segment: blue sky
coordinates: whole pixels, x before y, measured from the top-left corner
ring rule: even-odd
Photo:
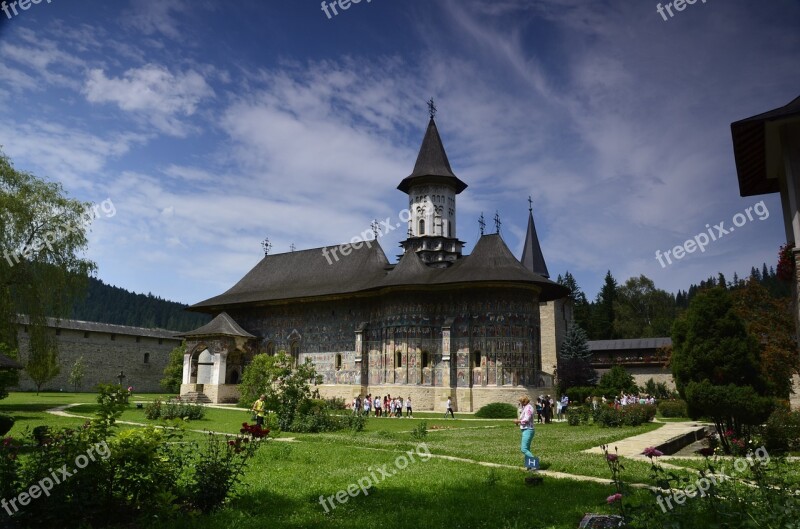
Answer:
[[[0,144],[16,167],[62,183],[71,196],[88,201],[112,200],[117,214],[94,220],[88,256],[98,263],[100,279],[122,287],[190,304],[227,290],[263,257],[260,242],[268,235],[275,253],[346,242],[368,229],[373,219],[397,218],[407,199],[395,186],[411,172],[427,122],[426,100],[436,98],[438,126],[455,173],[470,187],[458,197],[458,234],[470,252],[478,236],[478,216],[500,213],[504,240],[519,257],[527,220],[528,195],[533,196],[535,220],[551,276],[570,270],[591,299],[597,294],[607,269],[620,281],[642,273],[672,292],[717,273],[746,275],[752,265],[775,264],[784,233],[777,196],[739,198],[729,123],[786,104],[800,94],[800,4],[792,0],[699,0],[665,21],[651,1],[519,0],[365,0],[328,18],[318,0],[152,1],[44,0],[9,18],[0,10]],[[678,261],[663,268],[654,257],[722,221],[730,228],[734,216],[762,200],[769,212]],[[395,258],[403,228],[380,238],[387,257]]]

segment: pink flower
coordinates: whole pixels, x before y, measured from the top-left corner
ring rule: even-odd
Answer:
[[[609,453],[605,455],[607,456],[606,457],[609,462],[614,462],[618,459],[618,455],[617,454],[613,454]]]
[[[617,493],[610,496],[606,500],[608,504],[611,504],[621,500],[623,496],[621,493]]]
[[[657,449],[653,447],[649,447],[644,450],[643,455],[644,455],[650,458],[663,456],[664,454],[660,451]]]

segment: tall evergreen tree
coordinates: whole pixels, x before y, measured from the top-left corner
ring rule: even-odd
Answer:
[[[592,327],[591,338],[598,340],[616,338],[614,327],[615,314],[614,309],[614,303],[617,298],[617,283],[609,270],[606,275],[604,280],[604,284],[596,299],[592,312]]]
[[[559,393],[563,393],[573,387],[593,385],[597,379],[597,374],[591,366],[591,353],[589,349],[587,336],[584,330],[574,322],[569,328],[561,349],[557,372],[559,389]]]

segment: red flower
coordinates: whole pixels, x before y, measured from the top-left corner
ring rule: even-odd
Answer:
[[[235,446],[237,444],[236,441],[232,440],[228,442],[228,445],[233,446]]]
[[[643,455],[644,455],[650,458],[664,456],[663,452],[662,452],[657,449],[653,447],[648,447],[643,451]]]
[[[622,499],[623,495],[621,493],[617,493],[610,496],[606,500],[608,504],[611,504],[616,502]]]
[[[706,457],[708,457],[714,454],[714,449],[709,447],[705,447],[699,450],[697,452]]]
[[[606,454],[606,457],[609,462],[613,462],[617,461],[618,457],[618,455],[609,453],[610,454]]]

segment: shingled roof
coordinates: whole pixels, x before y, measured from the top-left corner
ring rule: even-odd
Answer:
[[[195,330],[177,336],[184,337],[215,336],[228,336],[248,338],[256,338],[254,336],[243,329],[224,311],[218,315],[209,323]]]
[[[449,284],[498,282],[535,285],[541,288],[540,301],[547,301],[564,297],[569,293],[568,289],[526,269],[513,255],[498,234],[481,236],[471,255],[464,257],[448,268],[432,268],[423,264],[415,253],[406,253],[396,266],[390,266],[379,244],[373,240],[344,256],[338,247],[325,247],[327,258],[322,248],[267,256],[232,288],[223,294],[193,305],[190,309],[203,312],[220,310],[225,307],[254,303],[319,297],[373,291],[396,286],[420,287]]]
[[[523,250],[521,262],[528,270],[545,278],[549,278],[549,274],[540,245],[533,218],[531,209],[529,212],[529,218],[526,237]]]
[[[783,156],[780,150],[779,125],[792,121],[800,123],[800,96],[784,106],[732,123],[731,128],[735,160],[741,197],[780,192],[778,174],[784,171]]]
[[[353,245],[347,244],[265,256],[251,271],[227,292],[194,305],[191,309],[201,309],[256,302],[311,297],[358,292],[373,287],[385,277],[388,261],[380,245],[375,241],[366,241],[357,248]],[[343,256],[342,247],[348,254]]]
[[[457,195],[469,186],[455,175],[452,170],[435,122],[431,117],[418,155],[413,172],[398,185],[398,189],[408,194],[411,186],[420,183],[440,183],[455,187]]]
[[[163,329],[146,328],[77,320],[67,319],[59,319],[48,317],[46,320],[46,325],[51,328],[76,330],[80,331],[111,334],[137,336],[164,339],[176,339],[176,332]],[[17,315],[17,323],[24,325],[30,325],[30,318],[26,315]]]

